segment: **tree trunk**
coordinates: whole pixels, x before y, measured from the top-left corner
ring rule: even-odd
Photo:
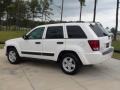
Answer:
[[[95,0],[94,5],[94,11],[93,22],[97,21],[96,20],[96,12],[97,0]]]
[[[45,23],[47,19],[46,11],[45,14]]]
[[[44,19],[44,12],[45,14],[44,8],[43,6],[42,13],[42,23]]]
[[[8,25],[8,13],[6,13],[6,17],[7,15],[6,19],[7,23],[6,21],[6,31],[7,31],[9,26]]]
[[[44,12],[42,12],[42,21],[43,23],[44,13]]]
[[[119,0],[117,0],[117,4],[116,13],[116,23],[114,36],[114,40],[117,40],[117,36],[118,26],[118,20],[119,8]]]
[[[79,20],[81,21],[82,13],[82,5],[80,5],[80,16]]]
[[[34,18],[35,16],[33,11],[33,15],[32,18],[34,22]]]
[[[62,4],[61,13],[61,23],[63,20],[63,12],[64,0],[62,0]]]
[[[1,29],[1,16],[0,18],[0,31]]]

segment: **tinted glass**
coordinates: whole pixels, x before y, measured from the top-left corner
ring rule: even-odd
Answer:
[[[98,24],[93,24],[95,25],[91,24],[90,25],[91,29],[95,32],[98,37],[101,37],[109,35],[108,34],[102,26]]]
[[[45,28],[43,27],[39,27],[41,28],[38,28],[31,32],[28,36],[29,39],[42,39],[43,33]]]
[[[51,39],[64,38],[63,33],[63,27],[61,26],[55,26],[53,27],[48,27],[46,35],[46,39]]]
[[[67,26],[68,39],[69,38],[87,38],[87,37],[83,31],[80,26]]]

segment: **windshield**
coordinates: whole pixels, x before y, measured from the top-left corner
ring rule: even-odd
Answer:
[[[94,24],[90,24],[91,29],[95,32],[98,37],[110,36],[109,35],[109,33],[105,30],[101,24],[96,24],[98,23]]]

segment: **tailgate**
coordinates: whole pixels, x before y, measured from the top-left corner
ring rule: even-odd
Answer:
[[[90,24],[91,29],[92,29],[97,36],[100,42],[100,51],[103,52],[109,49],[110,47],[111,49],[111,45],[112,39],[109,34],[108,31],[106,31],[100,23],[92,23],[94,24]]]
[[[111,49],[111,44],[112,40],[111,37],[107,36],[103,37],[99,37],[100,43],[100,51],[103,52],[109,49],[110,47]]]

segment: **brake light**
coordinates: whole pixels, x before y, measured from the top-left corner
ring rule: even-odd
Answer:
[[[88,42],[90,46],[93,51],[99,51],[100,49],[100,47],[99,40],[89,40]]]

